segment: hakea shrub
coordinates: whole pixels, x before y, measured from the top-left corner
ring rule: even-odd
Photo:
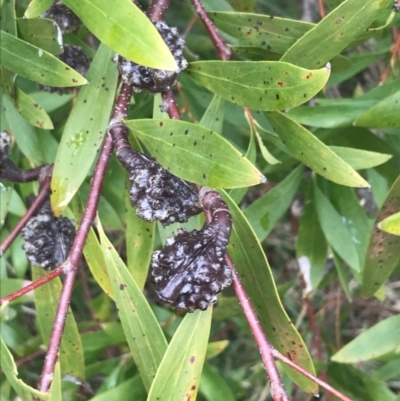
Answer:
[[[175,59],[178,67],[175,71],[171,71],[154,69],[137,64],[126,59],[117,54],[113,59],[117,64],[123,82],[133,86],[134,91],[138,92],[145,90],[154,94],[170,90],[172,86],[176,84],[176,80],[178,76],[183,69],[187,68],[188,64],[187,60],[183,56],[183,50],[185,46],[185,41],[178,36],[177,28],[171,28],[163,21],[157,21],[155,26],[167,45]]]
[[[160,299],[178,309],[192,312],[197,309],[204,310],[210,305],[217,301],[217,294],[224,288],[230,285],[232,281],[232,273],[230,267],[224,262],[232,225],[231,215],[227,206],[218,193],[203,186],[200,191],[200,198],[205,211],[211,215],[211,222],[199,230],[188,232],[184,229],[178,229],[175,235],[167,239],[163,251],[156,251],[152,253],[151,272],[157,294]]]
[[[27,257],[31,264],[41,267],[47,270],[53,269],[59,267],[67,258],[75,237],[76,232],[75,227],[72,221],[65,217],[55,217],[51,208],[50,201],[46,201],[35,216],[31,218],[22,230],[21,234],[24,240],[23,249],[25,250]]]

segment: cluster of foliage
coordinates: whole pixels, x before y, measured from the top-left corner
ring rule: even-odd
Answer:
[[[218,303],[190,313],[178,312],[160,300],[150,276],[164,278],[174,241],[192,231],[195,236],[215,236],[200,214],[183,223],[145,221],[147,210],[136,201],[143,172],[153,168],[163,176],[218,190],[231,212],[233,221],[228,249],[241,281],[268,340],[282,354],[353,399],[361,401],[399,401],[400,345],[399,293],[400,253],[400,54],[400,17],[391,0],[325,0],[326,17],[311,15],[315,22],[301,21],[299,3],[259,0],[208,0],[203,3],[214,26],[232,50],[232,61],[217,60],[221,55],[189,0],[172,2],[165,17],[168,27],[177,27],[187,46],[173,38],[175,59],[159,33],[167,29],[162,22],[157,27],[129,0],[63,0],[72,12],[73,25],[47,12],[53,0],[1,0],[1,92],[0,128],[12,137],[0,150],[2,182],[0,188],[2,242],[25,214],[33,195],[39,193],[39,182],[12,183],[7,173],[9,164],[26,170],[54,163],[51,179],[51,208],[59,223],[73,233],[67,219],[74,220],[77,229],[91,200],[92,173],[108,129],[125,64],[149,80],[133,94],[124,123],[129,129],[129,139],[136,150],[129,175],[114,154],[106,170],[96,217],[88,231],[49,393],[37,390],[64,280],[56,278],[1,307],[1,352],[0,399],[101,401],[106,399],[235,401],[275,399],[238,300],[229,286],[218,297]],[[37,225],[37,219],[18,236],[0,260],[0,286],[2,298],[47,275],[43,268],[29,264],[25,251]],[[320,390],[314,382],[283,363],[278,367],[290,399],[301,400]],[[183,120],[170,119],[158,87],[160,81],[172,86]],[[79,68],[62,58],[67,46],[80,46]],[[58,267],[66,257],[44,254],[34,260],[53,257]],[[69,238],[66,246],[59,251],[66,256],[73,243]],[[321,393],[320,399],[333,400],[332,395]],[[317,2],[303,0],[304,8]],[[214,292],[202,302],[216,299]],[[231,276],[223,270],[226,285]]]

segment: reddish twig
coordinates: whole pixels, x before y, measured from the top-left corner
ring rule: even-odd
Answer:
[[[63,265],[47,274],[47,275],[36,281],[4,297],[0,299],[0,306],[7,302],[10,302],[28,293],[50,281],[64,273],[64,268],[65,262]]]
[[[34,201],[25,214],[0,246],[0,257],[4,255],[5,252],[9,247],[18,235],[29,220],[37,211],[47,198],[49,194],[50,188],[50,173],[44,179],[40,189],[38,195]]]
[[[325,18],[326,15],[324,5],[323,0],[318,0],[318,3],[319,11],[321,19]]]
[[[45,392],[49,390],[53,375],[58,352],[65,323],[77,271],[77,267],[81,257],[83,248],[87,238],[91,225],[96,213],[105,174],[112,151],[112,137],[107,132],[105,140],[94,170],[88,199],[83,216],[68,258],[64,266],[65,272],[68,273],[65,279],[60,297],[59,302],[47,352],[40,382],[39,386],[39,390]]]
[[[397,28],[392,28],[392,30],[393,38],[395,42],[390,51],[391,55],[390,59],[387,66],[380,79],[380,84],[381,84],[385,83],[387,79],[392,68],[392,65],[397,54],[399,58],[399,63],[400,61],[400,34],[397,35],[397,38],[396,36],[397,32]]]
[[[353,401],[353,400],[332,387],[328,384],[322,380],[316,377],[310,373],[300,366],[295,363],[275,349],[272,349],[272,352],[275,358],[281,361],[294,369],[303,375],[316,383],[334,395],[338,398],[343,401]]]
[[[164,15],[168,8],[171,1],[172,0],[158,0],[153,3],[149,8],[147,12],[148,15],[151,21],[155,22],[160,20],[163,19]]]
[[[232,56],[232,51],[231,49],[220,36],[211,20],[208,16],[200,0],[192,0],[192,3],[198,15],[205,27],[218,53],[221,60],[230,60]]]
[[[162,92],[163,104],[164,109],[168,114],[171,119],[175,119],[179,120],[181,119],[181,115],[179,109],[176,104],[172,91],[164,91],[166,92]]]
[[[278,370],[275,363],[272,346],[267,339],[247,294],[242,285],[239,278],[235,267],[228,253],[225,258],[227,264],[232,269],[233,277],[233,285],[235,292],[251,330],[258,347],[265,368],[270,379],[271,391],[271,395],[274,401],[284,401],[289,400],[285,390]]]

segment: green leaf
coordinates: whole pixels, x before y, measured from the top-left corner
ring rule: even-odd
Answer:
[[[62,36],[57,25],[52,20],[43,18],[33,19],[25,19],[19,18],[15,21],[17,22],[18,34],[18,38],[52,54],[57,55],[63,52],[63,46]]]
[[[41,392],[29,386],[21,380],[18,376],[17,366],[16,365],[12,355],[5,343],[2,336],[0,336],[0,356],[1,366],[4,374],[11,385],[21,399],[25,401],[50,401],[50,394]]]
[[[367,252],[366,261],[364,271],[362,287],[362,296],[367,297],[372,296],[383,284],[390,275],[398,262],[400,257],[400,237],[389,234],[381,230],[377,227],[374,227]],[[375,221],[379,222],[399,211],[400,207],[400,175],[392,186],[382,207]]]
[[[220,97],[215,95],[212,100],[204,114],[199,124],[204,127],[221,135],[223,130],[223,125],[225,106],[225,101]]]
[[[275,348],[285,355],[290,355],[291,359],[311,373],[315,372],[312,360],[300,335],[284,310],[278,294],[271,270],[260,243],[246,218],[241,211],[226,193],[221,193],[228,205],[233,217],[233,227],[229,247],[229,252],[236,267],[241,281],[258,316],[266,336]],[[317,392],[317,385],[292,369],[287,367],[287,373],[304,391],[312,393]]]
[[[212,367],[207,363],[206,363],[203,368],[200,385],[200,393],[204,395],[208,401],[236,401],[237,398],[235,396],[232,389],[230,387],[222,377],[220,373],[216,369]]]
[[[118,312],[132,355],[141,375],[145,388],[149,390],[162,359],[167,348],[167,343],[159,324],[152,311],[146,299],[137,285],[113,246],[104,233],[103,229],[99,222],[98,229],[103,252],[112,286]]]
[[[340,146],[329,146],[329,148],[355,170],[360,170],[375,167],[382,164],[386,162],[394,156],[392,155],[386,154],[364,150],[344,147]]]
[[[44,109],[32,98],[26,94],[20,89],[17,87],[15,87],[15,103],[14,105],[18,112],[32,125],[42,129],[54,129],[53,124],[50,118]]]
[[[283,142],[296,158],[322,176],[332,181],[342,185],[358,187],[368,187],[368,183],[352,168],[310,132],[292,119],[280,112],[266,112],[266,116]]]
[[[310,184],[304,203],[304,208],[299,223],[296,247],[296,257],[303,277],[306,283],[306,287],[304,291],[306,294],[314,291],[318,286],[323,277],[325,269],[328,253],[328,245],[320,224],[318,219],[313,192],[313,188]]]
[[[139,375],[138,375],[125,381],[106,391],[104,391],[89,400],[92,401],[98,401],[121,400],[144,400],[146,396],[146,391],[143,386],[142,382]]]
[[[162,69],[173,71],[177,68],[176,62],[169,49],[155,27],[144,13],[131,0],[114,0],[111,8],[108,0],[62,0],[82,21],[87,28],[103,43],[119,54],[128,59],[142,65],[157,69]]]
[[[25,12],[24,16],[27,18],[36,18],[38,17],[50,8],[50,7],[53,3],[54,0],[32,0],[29,4]]]
[[[400,127],[400,115],[399,111],[400,105],[400,90],[385,99],[376,104],[360,116],[353,124],[357,126],[370,127]]]
[[[35,131],[31,125],[18,113],[8,95],[4,92],[3,97],[3,105],[5,108],[5,114],[12,133],[15,138],[19,148],[22,152],[29,160],[34,165],[40,165],[43,161],[43,157],[38,139]]]
[[[61,372],[60,363],[58,360],[55,365],[54,372],[50,389],[50,393],[51,395],[50,397],[51,401],[62,401],[62,391],[61,376]]]
[[[62,376],[69,374],[83,381],[85,378],[84,357],[81,339],[75,319],[70,308],[69,308],[60,346],[59,356],[61,365]],[[37,318],[37,321],[44,344],[48,346],[55,318],[62,287],[61,280],[57,277],[34,290],[34,295]],[[32,276],[33,280],[37,280],[45,276],[46,272],[41,267],[32,266]]]
[[[377,359],[388,354],[400,355],[400,315],[395,315],[381,321],[359,335],[335,354],[331,357],[333,361],[343,363],[357,363],[373,359]]]
[[[58,216],[68,204],[88,174],[100,148],[106,131],[114,98],[117,81],[117,70],[111,60],[113,52],[105,46],[101,45],[90,67],[88,74],[89,84],[81,89],[76,99],[74,107],[69,116],[56,156],[51,185],[52,189],[51,200],[54,213]]]
[[[5,219],[7,215],[10,202],[13,192],[13,184],[8,183],[4,182],[0,187],[0,206],[1,204],[0,213],[0,226],[1,228],[4,224]]]
[[[17,34],[16,22],[15,5],[15,0],[10,0],[3,2],[3,0],[0,4],[1,18],[1,24],[0,28],[6,32],[14,36],[18,35]]]
[[[126,120],[126,125],[133,131],[157,160],[161,164],[177,176],[188,181],[215,188],[233,188],[255,185],[265,180],[261,173],[227,141],[219,135],[201,126],[178,120],[166,120],[162,119],[142,120]]]
[[[328,199],[315,183],[314,188],[315,203],[321,227],[324,234],[330,245],[356,272],[360,272],[360,261],[353,238],[346,226],[343,223],[342,217],[340,215]]]
[[[3,31],[0,31],[0,49],[2,53],[1,65],[13,72],[23,77],[42,84],[57,87],[69,87],[80,86],[86,84],[87,80],[66,64],[51,54],[39,48],[12,36]]]
[[[169,345],[155,377],[147,399],[149,401],[155,401],[161,399],[165,401],[172,401],[188,399],[195,400],[198,390],[200,379],[205,357],[210,332],[212,313],[212,306],[205,311],[196,310],[193,314],[188,312],[176,331]]]
[[[228,63],[221,61],[201,61],[192,63],[186,71],[191,77],[214,93],[236,104],[259,110],[280,110],[297,106],[305,102],[317,94],[325,85],[329,77],[330,69],[325,67],[318,70],[307,70],[287,63],[272,61],[232,61]]]
[[[378,224],[379,228],[387,233],[395,235],[400,236],[400,212],[398,212],[386,218]]]
[[[346,0],[336,8],[314,27],[296,41],[296,43],[282,56],[281,61],[295,64],[305,68],[320,68],[344,49],[368,27],[374,20],[379,9],[385,7],[389,4],[390,0]]]
[[[303,166],[299,165],[282,181],[264,195],[258,199],[245,209],[244,214],[248,220],[258,239],[260,241],[264,240],[272,230],[275,225],[288,209],[291,204],[303,176]]]
[[[127,267],[140,290],[143,290],[148,274],[154,242],[156,222],[149,223],[138,217],[135,212],[130,203],[129,196],[126,196],[126,207],[127,211],[126,216],[126,241]]]
[[[229,344],[229,340],[221,340],[219,341],[209,342],[207,348],[206,354],[206,358],[207,360],[213,358],[221,353],[226,349]]]
[[[229,12],[214,12],[209,14],[216,27],[238,40],[240,45],[250,47],[258,47],[275,53],[282,54],[301,37],[315,25],[310,23],[258,14]]]

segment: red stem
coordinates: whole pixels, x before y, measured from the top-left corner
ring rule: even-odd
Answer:
[[[263,363],[270,380],[271,390],[271,395],[274,401],[289,401],[289,399],[284,388],[280,375],[275,363],[272,346],[267,339],[247,294],[241,283],[234,265],[228,253],[225,258],[226,262],[232,270],[233,276],[233,287],[251,330],[260,352]]]
[[[200,0],[192,0],[192,3],[199,17],[203,23],[219,55],[220,59],[226,61],[231,59],[232,55],[232,51],[231,49],[220,36],[211,20],[208,16]]]
[[[21,219],[8,236],[3,242],[0,246],[0,257],[2,257],[6,251],[21,231],[22,229],[30,219],[36,212],[48,197],[50,189],[50,178],[49,176],[45,178],[39,191],[38,195],[26,213]]]
[[[173,91],[163,91],[162,94],[164,110],[166,111],[171,119],[174,119],[181,120],[181,115],[178,107],[177,106],[174,96],[172,92]]]
[[[353,401],[352,399],[341,393],[322,380],[315,376],[310,373],[300,366],[295,363],[275,349],[272,349],[273,356],[277,359],[288,365],[303,375],[316,383],[334,395],[338,398],[343,401]]]
[[[64,328],[76,275],[77,273],[77,267],[81,257],[82,251],[88,235],[91,225],[96,213],[105,174],[112,151],[112,140],[111,135],[107,133],[105,140],[94,171],[87,203],[84,212],[82,220],[79,227],[67,261],[64,263],[65,269],[69,268],[64,282],[52,331],[39,386],[39,390],[44,392],[48,391],[51,383],[62,335]]]
[[[154,22],[161,20],[164,16],[168,8],[171,1],[172,0],[159,0],[157,1],[156,1],[150,6],[148,11],[147,12],[148,15],[151,21]]]

